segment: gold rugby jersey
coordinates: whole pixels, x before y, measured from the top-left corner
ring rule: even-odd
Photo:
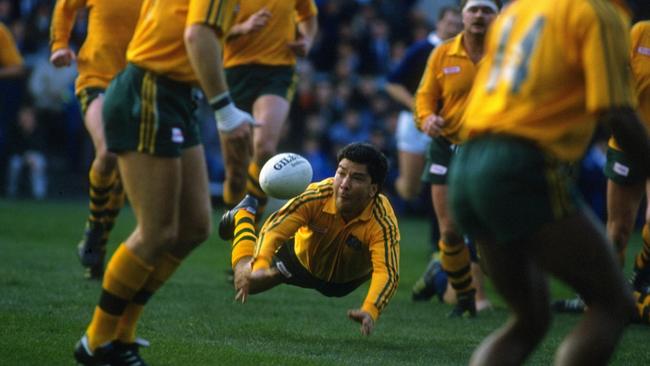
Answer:
[[[186,50],[184,40],[184,31],[187,26],[194,24],[204,24],[214,29],[218,36],[222,38],[228,31],[232,23],[239,0],[144,0],[139,21],[127,52],[128,61],[153,72],[181,82],[198,84],[197,78],[191,66]]]
[[[23,59],[18,50],[13,36],[9,29],[2,23],[0,21],[0,66],[5,67],[18,66],[23,64]]]
[[[463,120],[461,136],[468,137],[491,133],[506,134],[522,137],[532,141],[552,155],[564,161],[575,161],[582,156],[591,139],[599,112],[614,107],[636,107],[636,101],[629,66],[630,37],[624,15],[613,2],[602,0],[561,0],[553,1],[519,0],[514,2],[498,17],[488,37],[486,55],[479,69]]]
[[[429,57],[423,76],[415,96],[415,119],[417,127],[421,130],[423,121],[428,115],[437,114],[445,120],[445,124],[441,134],[453,143],[460,143],[458,135],[462,115],[466,106],[468,97],[478,68],[469,57],[463,45],[464,31],[455,37],[436,47]]]
[[[54,8],[50,31],[50,48],[52,52],[69,46],[69,39],[78,11],[84,7],[88,8],[88,24],[87,35],[77,55],[77,62],[78,76],[76,80],[75,87],[77,95],[82,89],[89,87],[106,88],[113,77],[126,66],[126,50],[133,33],[140,11],[142,0],[58,0]]]
[[[241,2],[236,18],[235,24],[243,22],[260,9],[266,7],[271,13],[268,23],[260,30],[249,34],[226,40],[224,48],[224,67],[230,67],[247,64],[278,65],[295,65],[296,57],[287,44],[295,40],[297,23],[317,15],[317,8],[313,0],[272,0],[268,1],[258,0],[247,0]]]
[[[395,292],[399,278],[399,247],[400,235],[396,217],[388,200],[383,194],[376,197],[364,210],[360,216],[346,223],[336,211],[332,177],[319,182],[310,184],[305,192],[289,201],[279,210],[269,217],[260,231],[254,259],[253,270],[269,268],[274,252],[286,241],[294,237],[294,246],[296,255],[304,267],[315,277],[331,283],[342,283],[358,279],[371,273],[370,288],[361,308],[376,319]]]

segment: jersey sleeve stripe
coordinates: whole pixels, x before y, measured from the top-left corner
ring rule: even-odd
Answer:
[[[272,229],[282,223],[286,218],[288,216],[307,203],[312,201],[326,199],[333,195],[333,189],[329,188],[324,190],[307,191],[292,200],[290,204],[286,207],[275,212],[270,219],[268,229]]]
[[[396,241],[397,233],[397,226],[389,217],[381,199],[379,197],[375,202],[376,206],[373,212],[375,218],[381,227],[384,234],[384,240],[385,260],[389,277],[389,279],[386,285],[382,290],[375,303],[375,306],[381,311],[386,305],[396,290],[398,282],[398,259],[396,251],[396,246],[391,244]]]

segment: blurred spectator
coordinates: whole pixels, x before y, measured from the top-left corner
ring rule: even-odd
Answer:
[[[80,137],[82,130],[79,117],[73,119],[69,111],[71,105],[77,105],[74,95],[73,86],[77,72],[75,67],[56,69],[49,61],[47,57],[39,57],[36,61],[28,85],[29,91],[34,101],[34,106],[36,110],[37,120],[42,124],[46,131],[48,152],[67,159],[67,168],[77,168],[80,146]],[[81,116],[78,111],[74,116]]]
[[[10,127],[9,135],[11,142],[9,154],[9,161],[7,177],[7,197],[14,198],[17,196],[20,183],[20,179],[23,168],[27,168],[29,174],[31,186],[31,193],[33,197],[39,200],[45,198],[47,189],[46,159],[44,153],[44,142],[43,129],[39,126],[34,109],[31,105],[24,105],[19,111],[18,118],[18,122]]]
[[[344,113],[342,120],[332,125],[329,130],[330,146],[330,154],[333,154],[349,143],[361,141],[368,141],[369,137],[369,126],[365,125],[361,117],[361,113],[358,109],[350,107]]]
[[[49,50],[49,36],[52,8],[48,1],[40,1],[32,13],[27,18],[27,28],[29,31],[26,35],[24,53],[36,53],[42,50]]]
[[[387,73],[391,63],[391,45],[389,41],[389,31],[387,23],[383,19],[375,18],[369,22],[369,28],[366,32],[366,36],[362,39],[361,46],[361,55],[359,73],[363,75],[384,75]]]
[[[8,125],[16,120],[17,109],[20,104],[22,99],[23,83],[23,77],[25,71],[23,59],[15,43],[14,37],[7,27],[0,21],[0,172],[4,172],[5,156],[5,147],[8,143],[7,133]],[[11,2],[0,0],[0,18],[8,19],[11,12]]]
[[[313,172],[312,181],[319,181],[334,175],[335,169],[334,163],[329,152],[324,149],[322,145],[322,141],[318,135],[310,134],[303,140],[302,151],[303,155],[311,164]]]

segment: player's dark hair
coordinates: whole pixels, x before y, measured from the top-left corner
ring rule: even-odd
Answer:
[[[344,159],[346,159],[356,163],[366,165],[369,174],[371,178],[371,182],[378,185],[377,195],[382,190],[384,182],[386,178],[388,169],[388,161],[385,155],[377,148],[373,144],[357,142],[349,144],[340,150],[337,155],[337,163]]]

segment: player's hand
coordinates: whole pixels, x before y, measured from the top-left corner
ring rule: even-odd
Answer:
[[[242,25],[242,33],[246,34],[258,31],[264,27],[268,22],[268,21],[271,16],[271,12],[265,7],[264,7],[250,16]]]
[[[70,66],[72,62],[76,59],[76,55],[71,49],[66,47],[67,48],[62,48],[57,50],[53,52],[50,58],[50,62],[56,67],[61,67]]]
[[[251,261],[252,257],[245,257],[238,261],[234,268],[234,285],[236,293],[235,300],[240,302],[245,303],[247,299],[249,291],[251,270]]]
[[[348,310],[347,314],[348,318],[361,324],[360,331],[361,329],[361,334],[366,336],[370,335],[373,329],[374,325],[374,321],[369,313],[362,310],[356,309]]]
[[[440,135],[444,127],[445,123],[444,119],[437,115],[431,114],[424,119],[423,124],[423,132],[432,137],[436,137]]]
[[[311,47],[311,41],[299,33],[297,37],[293,42],[288,42],[288,46],[295,55],[299,57],[305,57],[308,53]]]
[[[250,125],[255,123],[253,117],[248,113],[237,108],[233,103],[229,103],[229,104],[219,109],[214,112],[218,130],[222,133],[239,135],[244,133],[242,127],[243,126],[247,127],[246,130],[250,131]]]

